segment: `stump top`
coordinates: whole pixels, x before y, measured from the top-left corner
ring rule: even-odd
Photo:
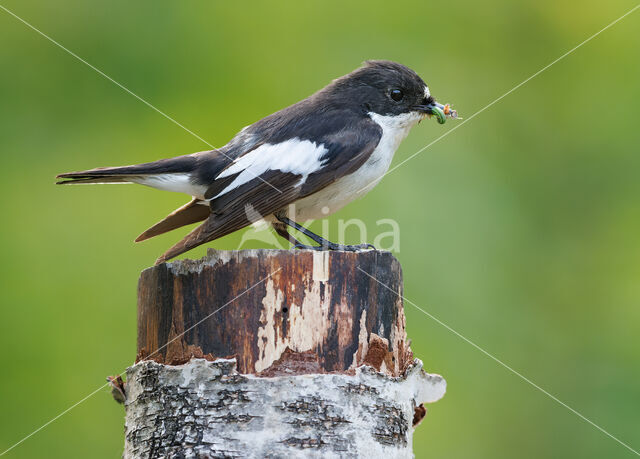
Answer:
[[[142,271],[139,284],[138,319],[138,350],[140,359],[151,359],[165,363],[183,363],[193,356],[214,358],[235,356],[240,373],[267,374],[272,364],[284,369],[288,357],[306,364],[292,366],[311,369],[316,373],[350,371],[365,361],[380,370],[394,376],[400,374],[412,359],[405,332],[405,319],[402,304],[402,274],[400,264],[390,252],[372,250],[357,252],[256,249],[236,251],[211,250],[200,260],[181,260],[152,267]]]

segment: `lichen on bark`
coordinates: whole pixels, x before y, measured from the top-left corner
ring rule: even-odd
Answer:
[[[235,359],[221,359],[214,361],[193,359],[183,365],[171,366],[151,361],[141,361],[127,370],[125,458],[176,457],[344,457],[412,457],[412,438],[415,409],[423,404],[436,401],[444,395],[446,384],[442,377],[425,373],[417,358],[401,377],[392,377],[382,374],[367,366],[358,367],[353,374],[337,373],[287,375],[271,377],[237,374]]]

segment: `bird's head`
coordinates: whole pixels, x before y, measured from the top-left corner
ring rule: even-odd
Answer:
[[[378,60],[365,61],[363,66],[348,74],[336,80],[325,89],[332,99],[340,103],[355,105],[366,113],[389,117],[399,117],[406,118],[408,122],[414,123],[429,115],[435,115],[441,124],[445,122],[446,116],[454,117],[458,115],[447,107],[437,103],[431,94],[429,88],[416,72],[401,64],[390,61]]]

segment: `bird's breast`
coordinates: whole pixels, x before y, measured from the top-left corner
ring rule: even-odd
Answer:
[[[420,120],[420,115],[401,115],[393,117],[385,117],[378,115],[370,116],[382,129],[382,134],[377,146],[363,165],[352,173],[341,178],[319,191],[300,200],[295,203],[295,216],[290,213],[290,217],[302,221],[323,218],[339,210],[347,204],[369,192],[381,179],[389,168],[395,152],[412,127]]]

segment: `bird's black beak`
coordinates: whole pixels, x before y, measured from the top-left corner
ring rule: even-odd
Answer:
[[[439,104],[434,100],[432,98],[430,102],[429,100],[426,104],[418,105],[412,107],[417,111],[423,112],[428,115],[435,115],[439,124],[444,124],[447,117],[453,118],[457,118],[457,111],[450,109],[449,104],[443,105]]]

